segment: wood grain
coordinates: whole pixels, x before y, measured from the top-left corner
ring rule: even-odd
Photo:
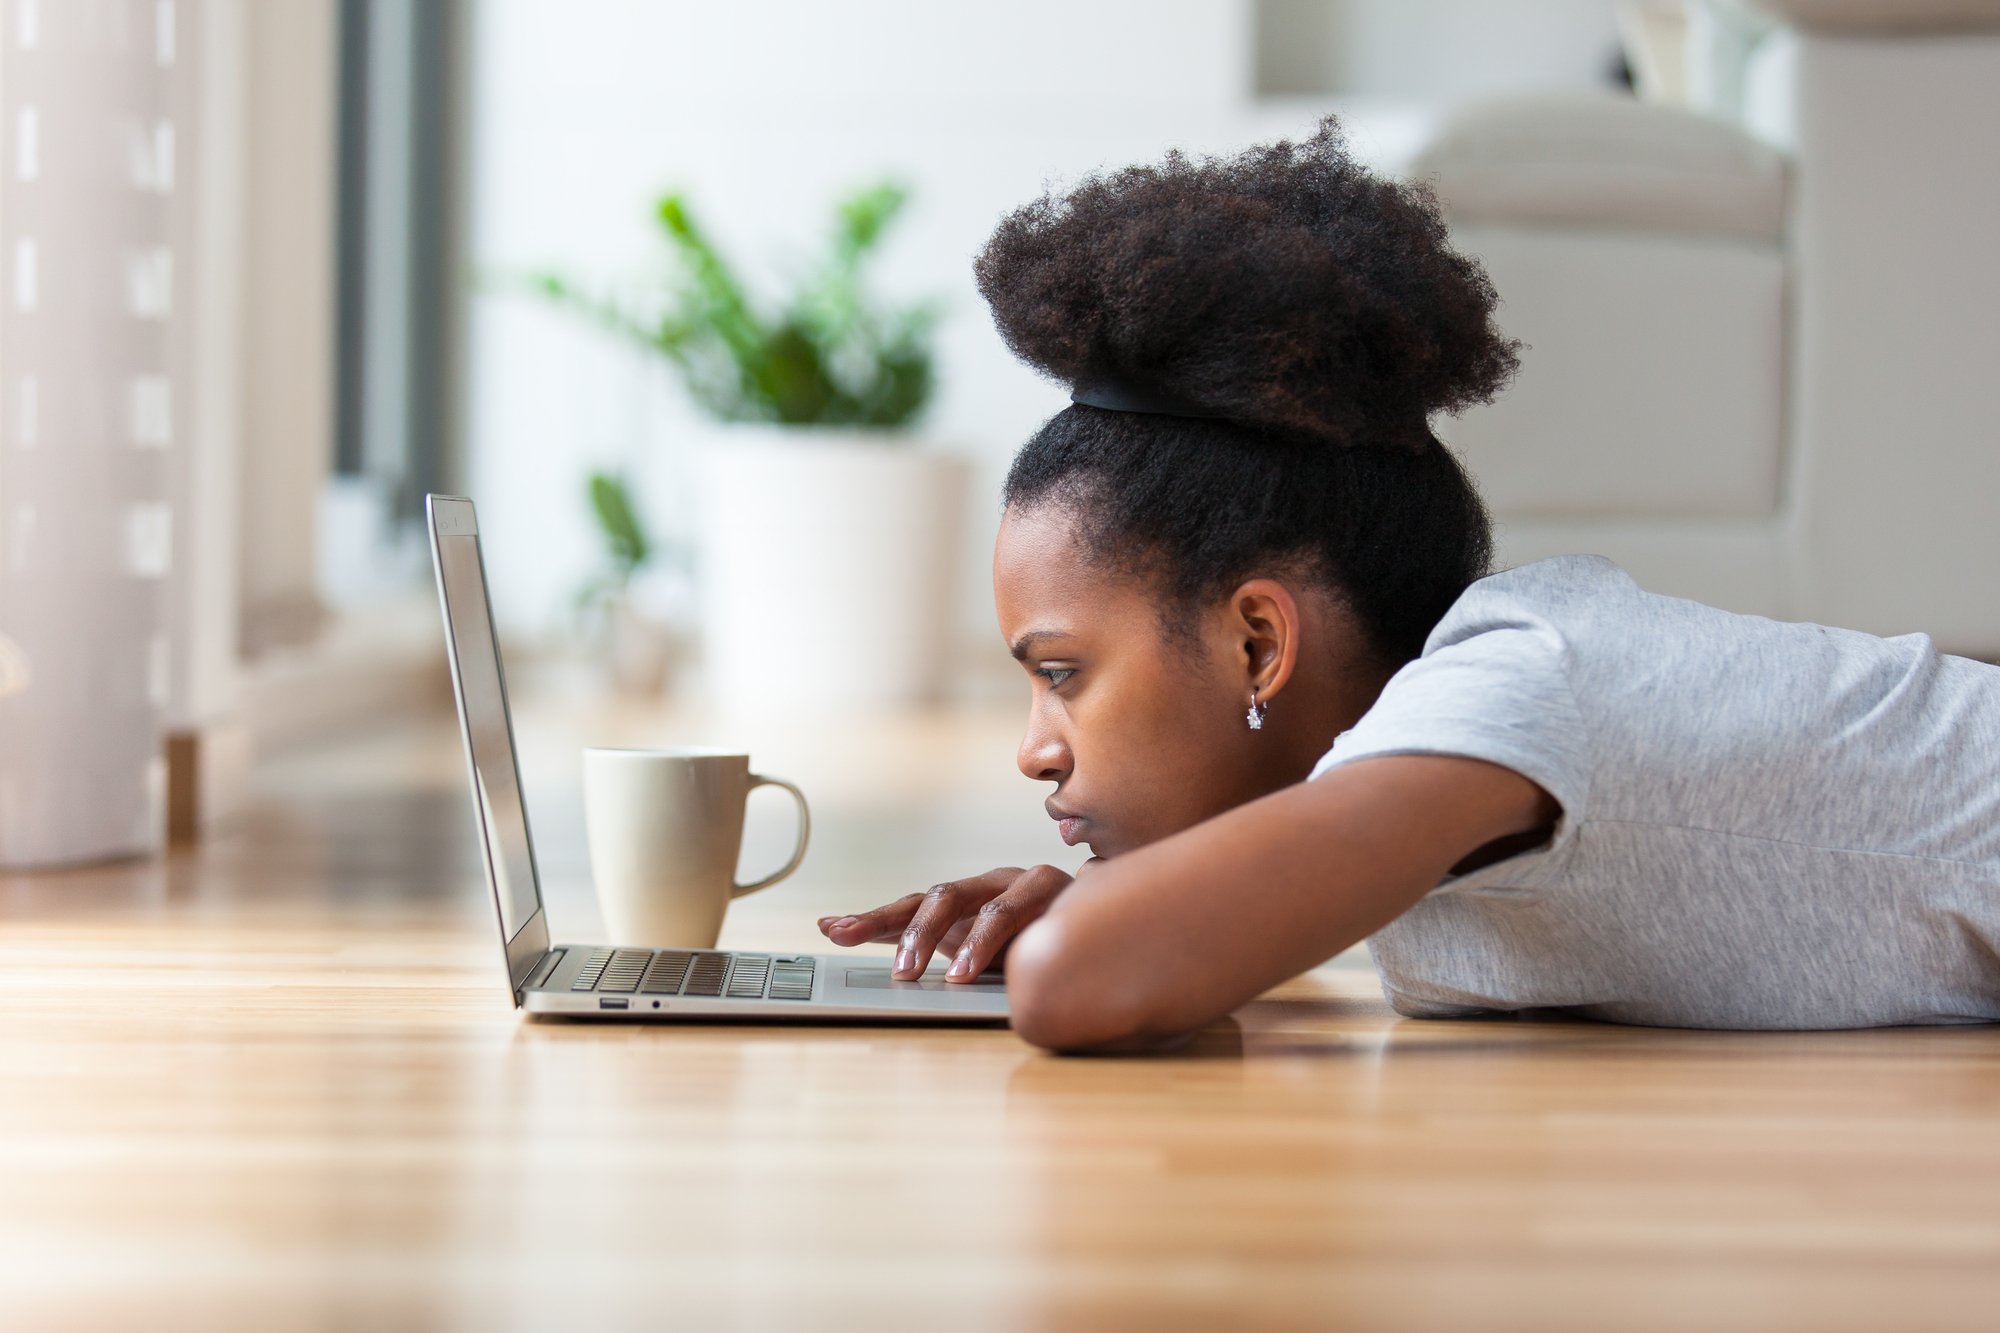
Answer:
[[[266,767],[256,807],[238,831],[155,864],[0,878],[0,1324],[22,1328],[766,1327],[1568,1329],[1992,1329],[2000,1303],[2000,1029],[1986,1028],[1787,1035],[1693,1033],[1546,1021],[1410,1022],[1387,1011],[1363,962],[1349,957],[1282,988],[1168,1058],[1075,1059],[1039,1055],[1004,1031],[598,1026],[523,1022],[504,1001],[487,905],[479,898],[449,729],[440,724]],[[724,943],[779,948],[811,945],[813,915],[966,868],[995,830],[1029,836],[1033,789],[990,780],[1012,752],[1006,721],[944,718],[792,742],[757,736],[814,795],[826,839],[797,886],[744,901]],[[592,925],[563,753],[611,726],[700,738],[698,723],[556,712],[522,721],[524,755],[547,771],[534,805],[559,935],[589,937]],[[854,754],[887,755],[905,768],[878,781]]]

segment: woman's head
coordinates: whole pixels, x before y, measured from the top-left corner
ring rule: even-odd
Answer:
[[[1040,678],[1022,768],[1062,784],[1051,804],[1072,810],[1087,800],[1095,850],[1125,850],[1297,778],[1399,664],[1412,658],[1450,603],[1486,569],[1491,545],[1485,512],[1459,464],[1429,431],[1429,417],[1489,399],[1516,367],[1516,347],[1491,324],[1495,292],[1476,262],[1451,250],[1430,192],[1372,176],[1350,159],[1331,116],[1310,139],[1196,161],[1170,153],[1163,163],[1097,175],[1008,215],[977,260],[974,272],[1008,346],[1052,379],[1175,406],[1179,415],[1074,404],[1050,419],[1018,454],[1009,476],[994,578],[1003,629],[1014,642],[1060,613],[1103,642],[1058,685]],[[1242,716],[1261,684],[1272,724],[1252,732]],[[1283,607],[1240,594],[1248,586],[1282,593]],[[1117,656],[1123,684],[1113,691],[1105,652]],[[1256,623],[1277,616],[1278,648]]]

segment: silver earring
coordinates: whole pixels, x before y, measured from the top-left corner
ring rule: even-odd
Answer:
[[[1250,703],[1246,718],[1248,728],[1252,730],[1262,730],[1267,706],[1259,703],[1253,688],[1250,697]]]

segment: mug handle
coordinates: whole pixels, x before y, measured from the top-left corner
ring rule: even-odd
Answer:
[[[800,823],[796,845],[790,858],[780,869],[768,876],[748,884],[732,884],[731,900],[775,884],[792,874],[801,863],[807,850],[811,825],[808,805],[801,789],[789,781],[754,774],[749,774],[749,791],[761,786],[773,786],[783,788],[797,801]]]

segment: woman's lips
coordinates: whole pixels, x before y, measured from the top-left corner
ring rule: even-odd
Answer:
[[[1074,846],[1080,841],[1089,821],[1079,816],[1069,816],[1058,819],[1059,834],[1066,845]]]

